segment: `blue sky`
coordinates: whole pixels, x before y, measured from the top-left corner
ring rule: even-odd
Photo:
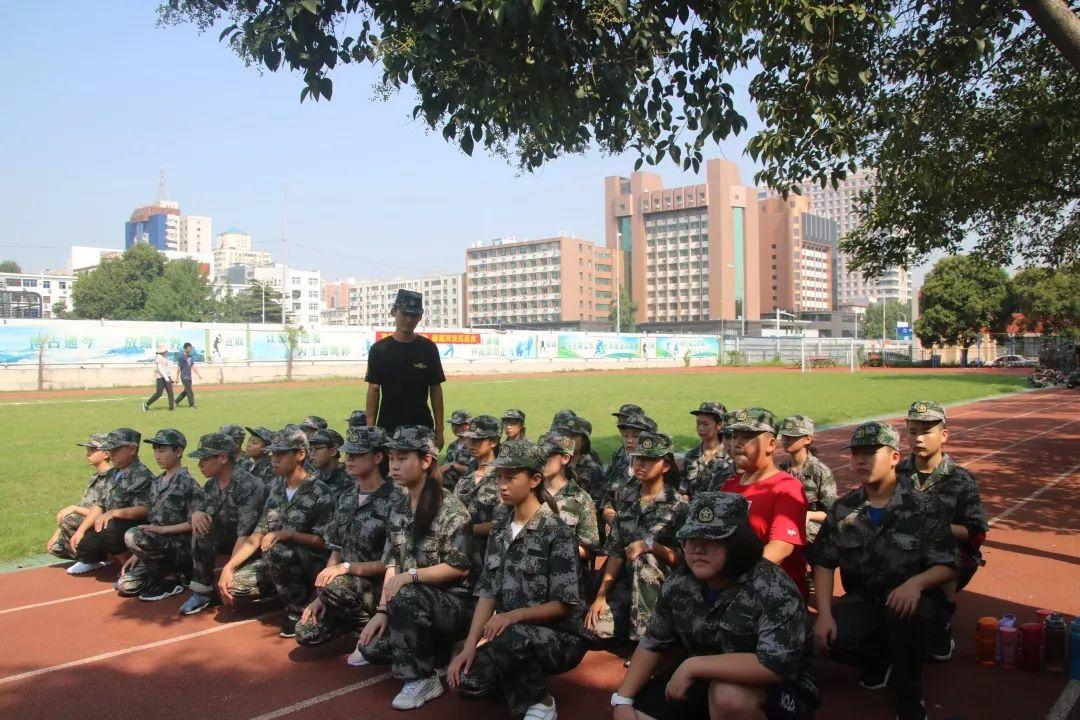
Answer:
[[[536,238],[563,231],[600,242],[602,227],[602,177],[630,173],[636,156],[606,157],[599,152],[557,160],[536,173],[523,175],[500,159],[476,150],[471,159],[409,118],[415,97],[407,90],[386,103],[372,98],[376,72],[369,66],[342,66],[336,73],[334,99],[329,103],[299,103],[300,77],[284,72],[274,74],[247,67],[211,33],[199,35],[194,27],[156,28],[153,0],[58,1],[12,0],[0,4],[6,43],[0,49],[0,71],[6,79],[5,112],[0,120],[0,247],[0,258],[15,258],[28,270],[64,267],[70,245],[121,246],[124,222],[133,208],[154,199],[159,170],[165,170],[168,197],[179,202],[185,213],[212,216],[215,234],[231,227],[243,228],[280,260],[283,187],[288,181],[290,264],[322,270],[325,277],[383,277],[463,270],[465,248],[477,241],[507,235]],[[744,133],[708,153],[738,161],[747,184],[755,165],[741,153],[749,134]],[[658,169],[670,185],[693,182],[671,164]],[[744,88],[748,78],[736,78],[732,84]]]

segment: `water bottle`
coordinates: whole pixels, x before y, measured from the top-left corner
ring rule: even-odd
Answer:
[[[1073,619],[1069,627],[1069,678],[1073,680],[1080,680],[1080,617]]]
[[[994,666],[997,645],[998,621],[995,617],[989,616],[980,618],[977,623],[976,638],[976,655],[979,662],[985,666]]]
[[[999,663],[1003,662],[1001,643],[1001,630],[1007,628],[1015,628],[1016,618],[1014,614],[1005,614],[998,620],[998,639],[995,648],[995,658]]]
[[[1002,664],[1005,669],[1016,669],[1016,660],[1019,638],[1019,631],[1014,627],[1004,627],[999,629],[998,634],[999,643],[1001,650],[1001,660]]]
[[[1047,617],[1044,627],[1044,639],[1045,645],[1044,650],[1045,668],[1047,672],[1059,673],[1063,672],[1065,668],[1067,633],[1067,628],[1063,617],[1058,613],[1053,613]]]
[[[1033,672],[1038,670],[1040,666],[1043,647],[1043,624],[1036,622],[1021,624],[1021,643],[1018,663],[1021,669]]]

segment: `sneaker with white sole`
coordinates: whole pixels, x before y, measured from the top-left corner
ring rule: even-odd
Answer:
[[[369,660],[365,657],[358,647],[348,656],[346,661],[349,666],[356,667],[364,667],[371,664]]]
[[[444,690],[441,680],[436,676],[434,677],[406,682],[401,690],[392,702],[392,708],[400,710],[406,710],[419,708],[428,702],[441,696]]]
[[[107,563],[103,562],[94,562],[90,563],[78,561],[73,564],[66,569],[66,573],[70,575],[79,575],[89,573],[104,567]]]
[[[557,720],[558,716],[554,700],[551,705],[547,705],[539,703],[529,706],[526,711],[523,720]]]
[[[860,674],[859,685],[865,689],[872,690],[877,690],[885,688],[888,684],[894,666],[891,664],[883,668],[864,668]]]
[[[198,593],[193,592],[180,608],[179,613],[183,615],[191,615],[196,614],[209,607],[219,605],[220,601],[216,596]]]
[[[160,580],[153,583],[138,595],[139,599],[143,601],[154,602],[162,600],[175,595],[181,594],[184,590],[183,586],[173,581],[166,581]]]

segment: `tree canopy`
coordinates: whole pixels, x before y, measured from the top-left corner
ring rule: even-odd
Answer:
[[[21,265],[17,261],[11,260],[0,260],[0,272],[11,273],[22,273]]]
[[[927,274],[920,295],[920,316],[914,327],[914,332],[925,346],[941,346],[956,345],[966,349],[977,342],[983,331],[1002,332],[1010,316],[1010,282],[1005,270],[973,255],[959,255],[942,258]]]
[[[861,335],[866,338],[881,339],[883,327],[886,339],[897,339],[897,321],[911,322],[913,317],[910,301],[887,300],[883,302],[870,303],[863,319],[863,329]]]
[[[380,94],[412,86],[418,98],[412,115],[469,154],[480,145],[531,170],[560,155],[596,148],[605,153],[637,152],[638,166],[670,160],[685,170],[699,168],[708,145],[747,129],[750,107],[739,107],[732,74],[748,69],[752,76],[746,92],[764,127],[749,139],[746,150],[762,167],[754,180],[786,193],[802,182],[835,183],[860,166],[877,171],[877,191],[864,197],[865,218],[843,244],[856,267],[873,275],[891,264],[916,265],[938,249],[954,252],[973,235],[978,255],[1003,266],[1016,259],[1053,265],[1076,258],[1080,244],[1080,113],[1080,0],[870,0],[839,3],[832,0],[672,0],[449,0],[162,0],[158,15],[163,24],[193,23],[202,30],[215,29],[247,62],[275,71],[285,67],[304,75],[300,99],[331,99],[338,64],[373,63],[381,68]]]
[[[1038,331],[1048,335],[1068,335],[1074,337],[1080,336],[1080,263],[1074,263],[1055,269],[1038,267],[1023,270],[1016,274],[1012,281],[1015,310],[1023,315],[1022,328],[1030,332]]]
[[[625,285],[619,289],[618,299],[612,298],[608,317],[614,329],[618,320],[619,325],[616,332],[634,332],[636,328],[636,320],[637,304],[633,300],[629,290]]]

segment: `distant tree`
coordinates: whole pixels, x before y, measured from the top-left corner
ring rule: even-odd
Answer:
[[[637,306],[631,297],[628,288],[624,286],[620,288],[618,305],[613,301],[610,307],[609,314],[609,319],[614,329],[618,313],[621,326],[619,332],[632,332],[636,329],[635,314],[637,310]]]
[[[13,260],[0,260],[0,272],[9,273],[23,273],[19,263]]]
[[[1025,330],[1034,331],[1039,327],[1045,335],[1059,335],[1080,336],[1080,261],[1054,269],[1042,267],[1029,268],[1019,272],[1014,276],[1012,285],[1017,311],[1023,314],[1022,324]]]
[[[214,319],[218,304],[214,297],[212,288],[193,259],[169,260],[165,265],[163,273],[150,287],[142,314],[142,319],[160,321],[183,321],[200,322]]]
[[[1010,282],[1006,271],[969,254],[944,257],[928,272],[921,290],[920,301],[921,316],[916,322],[914,331],[925,346],[942,346],[957,345],[962,348],[961,364],[966,366],[968,348],[977,342],[983,331],[1003,332],[1010,315]]]
[[[70,317],[70,314],[64,301],[60,300],[52,304],[52,317],[61,319]]]
[[[247,323],[260,323],[264,321],[263,304],[265,296],[265,323],[281,323],[281,293],[265,283],[254,282],[247,287],[235,292],[227,287],[224,297],[220,300],[219,320],[224,322]]]
[[[883,323],[882,314],[884,309],[884,318],[885,338],[890,339],[897,339],[897,321],[904,321],[911,322],[912,316],[910,301],[888,300],[883,303],[870,303],[864,316],[863,321],[864,328],[861,336],[870,339],[881,339]]]
[[[133,320],[144,319],[145,306],[152,286],[164,273],[166,261],[163,255],[147,244],[136,244],[117,257],[103,259],[96,269],[77,277],[72,289],[73,308],[71,318],[102,318],[120,320]]]

